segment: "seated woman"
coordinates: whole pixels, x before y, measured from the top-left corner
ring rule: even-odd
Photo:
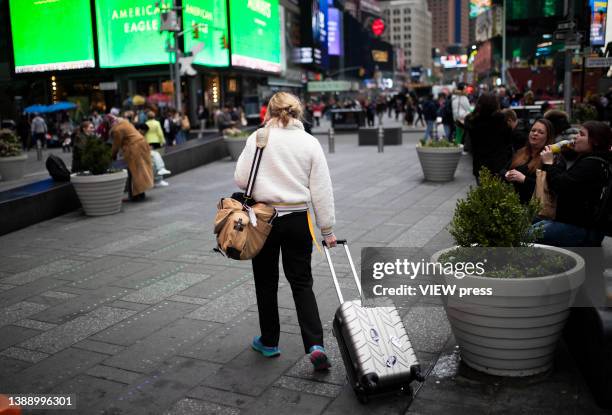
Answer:
[[[609,149],[612,142],[612,132],[606,124],[596,121],[589,121],[583,124],[576,139],[574,150],[578,155],[571,167],[566,168],[563,158],[553,165],[554,157],[549,145],[541,152],[542,169],[547,172],[547,180],[549,188],[557,195],[556,220],[543,220],[533,225],[532,229],[540,226],[543,230],[543,235],[536,241],[548,245],[570,247],[588,246],[595,247],[600,246],[604,236],[603,230],[599,229],[594,217],[602,189],[606,184],[606,166],[603,160],[610,160],[610,154]]]
[[[550,122],[544,119],[539,119],[533,125],[530,131],[526,145],[517,151],[512,158],[507,171],[501,175],[508,181],[514,184],[515,189],[519,195],[522,204],[527,204],[531,198],[535,189],[536,177],[536,170],[540,168],[542,164],[540,154],[544,147],[553,143],[553,128]]]

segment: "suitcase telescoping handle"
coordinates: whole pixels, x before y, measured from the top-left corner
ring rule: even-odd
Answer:
[[[322,243],[332,276],[340,304],[344,303],[343,297],[333,263],[332,262],[331,257],[327,243],[323,240]],[[337,245],[343,245],[346,253],[357,288],[360,296],[362,295],[362,290],[361,283],[357,274],[348,245],[347,240],[337,240]]]

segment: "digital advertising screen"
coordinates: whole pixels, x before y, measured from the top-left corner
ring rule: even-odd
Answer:
[[[467,67],[468,59],[467,55],[447,55],[440,57],[440,62],[444,69],[464,68]]]
[[[242,67],[276,73],[281,72],[281,57],[279,4],[278,0],[231,0],[230,5],[231,55],[231,62],[233,66]]]
[[[327,24],[328,28],[327,32],[328,38],[328,54],[331,56],[337,56],[341,55],[342,51],[342,31],[340,11],[335,8],[328,8],[328,20]]]
[[[470,0],[470,6],[469,17],[471,18],[475,18],[482,13],[490,9],[492,5],[492,0]]]
[[[191,51],[193,47],[200,43],[203,43],[203,48],[195,57],[193,63],[213,67],[225,67],[229,66],[229,48],[227,43],[229,40],[227,18],[227,9],[225,0],[183,0],[183,26],[185,30],[191,29],[192,33],[186,33],[184,37],[185,41],[185,52]],[[194,25],[197,25],[197,39],[193,31]]]
[[[608,2],[607,0],[602,1],[598,0],[589,0],[591,14],[590,37],[591,46],[605,46],[607,12]]]
[[[165,51],[167,35],[160,33],[160,9],[155,6],[155,2],[148,0],[95,0],[96,10],[97,28],[100,68],[110,68],[162,64],[170,63],[170,55]]]
[[[91,68],[95,67],[91,13],[89,0],[57,0],[53,1],[27,0],[10,0],[9,5],[15,68],[15,73],[20,73]]]

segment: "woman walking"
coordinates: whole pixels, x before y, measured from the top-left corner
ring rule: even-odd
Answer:
[[[332,228],[335,222],[334,205],[331,180],[325,156],[318,140],[306,133],[300,120],[303,113],[303,107],[298,98],[288,93],[278,92],[269,100],[264,125],[269,130],[268,142],[264,150],[253,193],[254,199],[275,206],[279,216],[274,220],[272,230],[262,250],[252,261],[255,283],[261,335],[253,339],[252,348],[267,357],[279,356],[280,352],[278,347],[280,331],[277,297],[279,274],[279,256],[281,252],[284,273],[291,287],[295,304],[305,352],[310,354],[310,358],[315,370],[325,370],[330,367],[323,345],[323,332],[315,296],[312,289],[311,258],[314,235],[308,209],[308,202],[312,203],[316,218],[316,223],[329,247],[337,245]],[[251,134],[236,166],[235,181],[243,190],[246,186],[256,147],[256,134]]]

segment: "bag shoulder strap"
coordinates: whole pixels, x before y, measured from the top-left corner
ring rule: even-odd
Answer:
[[[269,135],[269,128],[263,128],[257,130],[256,135],[256,149],[251,168],[247,185],[245,192],[245,201],[252,198],[252,194],[255,182],[257,176],[261,161],[262,154],[264,149],[267,144],[268,139]]]
[[[263,149],[267,144],[269,136],[270,130],[269,128],[261,128],[257,130],[256,135],[256,144],[257,148],[259,148]]]

